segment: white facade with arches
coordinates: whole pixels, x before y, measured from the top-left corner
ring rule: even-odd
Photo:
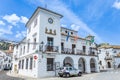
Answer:
[[[78,33],[79,32],[69,29],[65,28],[60,26],[60,20],[63,16],[59,14],[44,8],[38,7],[26,25],[27,29],[27,35],[19,44],[15,46],[13,56],[13,69],[12,71],[22,75],[33,77],[37,77],[35,78],[42,77],[55,76],[57,72],[59,67],[68,66],[72,66],[78,69],[81,69],[84,73],[99,72],[98,59],[97,50],[95,44],[90,40],[94,38],[95,37],[90,35],[85,38],[82,38],[77,35]],[[92,62],[91,60],[92,58]]]
[[[120,68],[120,46],[118,45],[114,45],[104,44],[106,45],[102,45],[98,48],[99,54],[99,64],[100,66],[99,65],[100,70],[104,70],[115,69]]]

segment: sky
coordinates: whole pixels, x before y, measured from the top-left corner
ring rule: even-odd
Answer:
[[[95,36],[95,41],[98,43],[109,43],[115,45],[120,45],[120,0],[0,0],[0,38],[2,39],[6,39],[14,41],[21,41],[26,35],[26,29],[25,25],[37,7],[40,6],[49,9],[55,12],[59,13],[64,16],[61,20],[61,26],[64,27],[78,31],[78,35],[81,37],[85,37],[90,34],[91,35]]]

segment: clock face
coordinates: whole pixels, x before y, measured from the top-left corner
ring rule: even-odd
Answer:
[[[48,21],[51,25],[53,23],[53,19],[52,18],[48,18]]]

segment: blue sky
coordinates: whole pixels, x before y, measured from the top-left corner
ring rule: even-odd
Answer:
[[[0,38],[8,39],[10,40],[19,41],[26,35],[26,31],[25,24],[31,16],[35,10],[38,6],[45,7],[46,4],[47,6],[47,8],[54,11],[59,13],[63,15],[64,16],[61,20],[61,26],[76,30],[77,30],[80,37],[84,37],[90,34],[95,36],[96,42],[101,43],[106,42],[112,44],[116,44],[120,45],[120,36],[119,38],[120,32],[120,0],[79,0],[1,0],[0,3]]]

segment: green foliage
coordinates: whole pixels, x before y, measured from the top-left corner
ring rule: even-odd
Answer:
[[[9,48],[10,43],[2,41],[0,41],[0,50],[8,50]]]

